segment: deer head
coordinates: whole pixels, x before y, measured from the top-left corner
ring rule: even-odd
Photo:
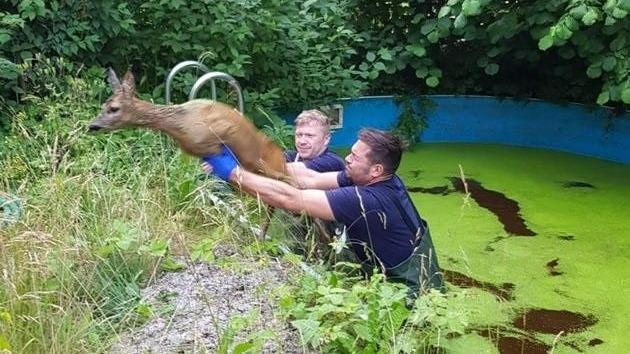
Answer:
[[[134,78],[131,72],[127,71],[121,84],[115,73],[111,67],[108,71],[108,80],[111,86],[113,93],[102,106],[100,114],[89,124],[89,131],[94,132],[102,130],[109,131],[136,125],[133,113],[133,101],[136,96]]]

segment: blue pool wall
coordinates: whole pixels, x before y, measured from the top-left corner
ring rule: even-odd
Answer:
[[[519,100],[477,96],[423,96],[435,102],[435,107],[427,114],[428,127],[420,135],[421,141],[428,143],[448,142],[498,144],[550,149],[584,155],[622,163],[630,164],[630,114],[613,115],[608,108],[573,104],[556,104],[538,100]],[[339,104],[343,105],[343,128],[334,130],[331,140],[331,147],[349,147],[355,142],[359,130],[365,126],[386,130],[393,128],[402,110],[394,101],[392,96],[377,96],[340,100]]]

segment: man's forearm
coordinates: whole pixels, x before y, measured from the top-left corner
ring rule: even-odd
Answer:
[[[252,195],[260,197],[264,202],[275,207],[284,208],[289,208],[287,202],[296,196],[299,192],[296,188],[284,182],[261,176],[245,170],[239,167],[233,170],[230,176],[230,182],[237,185],[243,190]]]
[[[312,170],[308,168],[302,163],[287,163],[287,170],[289,175],[295,183],[300,189],[313,189],[326,190],[338,187],[337,180],[337,176],[338,172],[325,172],[323,173]]]

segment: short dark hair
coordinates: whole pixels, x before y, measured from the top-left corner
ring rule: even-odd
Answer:
[[[370,152],[367,157],[372,163],[377,163],[383,165],[386,174],[391,174],[395,173],[400,163],[403,149],[403,145],[400,138],[392,134],[387,132],[369,128],[363,128],[359,133],[359,140],[361,141],[370,147]]]

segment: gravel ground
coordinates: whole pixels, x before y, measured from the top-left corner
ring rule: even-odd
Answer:
[[[112,353],[217,353],[220,338],[224,337],[229,324],[236,325],[234,319],[246,317],[252,319],[237,332],[232,344],[243,343],[248,337],[265,341],[262,347],[254,352],[273,353],[303,353],[299,338],[299,334],[280,318],[275,315],[272,290],[286,281],[288,270],[277,261],[263,266],[252,261],[243,260],[238,263],[238,272],[231,269],[237,267],[223,267],[201,262],[189,264],[184,271],[173,273],[166,273],[142,291],[143,297],[155,313],[147,323],[131,332],[122,334],[119,339],[110,349]]]

